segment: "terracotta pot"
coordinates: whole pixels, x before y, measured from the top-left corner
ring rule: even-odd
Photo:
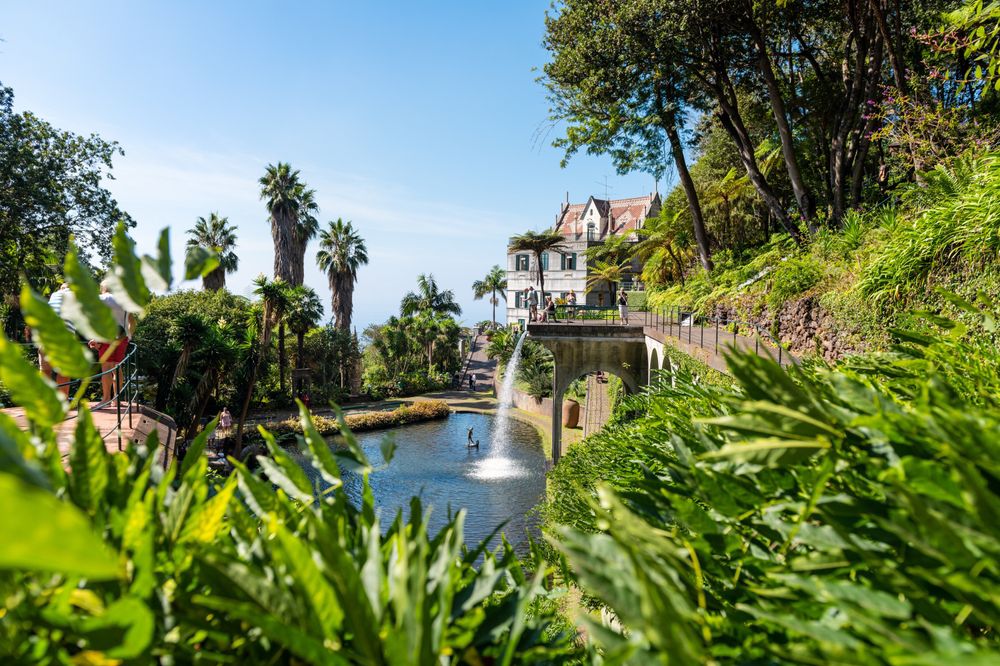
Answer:
[[[576,400],[570,399],[565,399],[562,404],[562,423],[563,427],[576,427],[579,421],[580,409],[580,405]]]

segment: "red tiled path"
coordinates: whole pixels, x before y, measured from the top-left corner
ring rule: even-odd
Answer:
[[[134,429],[139,423],[138,413],[134,410],[130,425],[128,406],[123,403],[121,407],[122,425],[120,432],[117,427],[119,417],[116,407],[112,406],[92,411],[93,421],[105,442],[106,449],[110,452],[117,452],[126,448],[127,443],[134,433]],[[77,410],[70,410],[67,420],[54,427],[61,456],[66,460],[77,424]],[[18,426],[23,430],[28,429],[28,422],[22,407],[13,407],[1,410],[13,418]],[[98,403],[87,403],[92,408]],[[121,439],[121,447],[119,450],[119,434]]]

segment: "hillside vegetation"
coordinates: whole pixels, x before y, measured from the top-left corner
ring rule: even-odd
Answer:
[[[871,211],[850,213],[840,231],[822,229],[799,246],[786,234],[775,234],[766,245],[736,256],[725,252],[716,254],[716,270],[709,276],[698,270],[682,284],[653,289],[646,299],[647,307],[679,307],[709,315],[753,322],[769,330],[796,353],[820,352],[830,361],[856,351],[885,350],[892,340],[891,327],[923,325],[908,313],[927,310],[964,320],[968,316],[939,292],[940,287],[973,301],[980,292],[994,299],[1000,295],[1000,157],[990,153],[978,159],[964,159],[926,174],[922,185],[915,185],[894,200]]]

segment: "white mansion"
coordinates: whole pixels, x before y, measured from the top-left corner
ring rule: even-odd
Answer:
[[[636,231],[642,227],[647,219],[658,215],[662,203],[658,192],[647,196],[614,200],[602,200],[592,197],[584,204],[563,203],[553,228],[566,238],[563,251],[543,254],[541,268],[544,274],[546,292],[564,300],[571,289],[575,291],[578,304],[610,306],[614,303],[605,287],[588,294],[586,290],[588,273],[587,259],[582,253],[589,247],[602,244],[608,237],[614,235],[626,235],[630,241],[638,242]],[[532,265],[537,259],[530,253],[507,253],[507,281],[506,324],[518,323],[523,328],[529,317],[527,302],[523,302],[523,290],[531,284],[537,291],[540,285],[531,281]],[[637,274],[641,271],[637,260],[633,260],[632,273]]]

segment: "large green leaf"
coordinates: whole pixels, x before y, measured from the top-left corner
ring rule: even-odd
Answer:
[[[190,280],[205,276],[219,266],[219,259],[216,252],[198,245],[187,248],[185,259],[185,279]]]
[[[148,606],[136,597],[126,596],[113,603],[101,615],[90,618],[81,623],[80,630],[86,641],[88,648],[102,652],[110,659],[127,659],[139,657],[149,648],[153,635],[155,619]]]
[[[81,576],[97,580],[113,579],[117,576],[118,566],[115,557],[109,553],[102,539],[95,534],[90,521],[79,509],[55,498],[50,492],[29,484],[11,475],[0,472],[0,537],[0,568],[58,572],[64,575]]]
[[[333,407],[337,415],[337,419],[341,434],[347,445],[347,449],[338,448],[334,453],[334,457],[339,465],[359,474],[366,474],[372,472],[372,467],[356,438],[347,426],[342,412],[338,406],[334,405]],[[382,447],[385,452],[389,454],[390,461],[395,450],[391,440],[388,445]],[[300,403],[300,416],[304,419],[308,418],[308,412]]]
[[[704,458],[727,458],[741,462],[747,462],[773,466],[793,464],[830,448],[830,443],[822,439],[810,440],[770,438],[763,438],[739,443],[728,443],[718,450],[705,453]]]
[[[191,600],[195,603],[231,615],[261,629],[270,638],[310,664],[321,666],[347,666],[351,663],[335,651],[340,645],[311,635],[284,623],[250,603],[233,601],[199,595],[195,595]]]
[[[141,262],[134,253],[134,243],[126,234],[124,224],[120,224],[112,240],[114,255],[114,264],[105,279],[112,294],[117,302],[129,312],[143,313],[150,298],[150,293],[142,276],[142,267]]]
[[[106,306],[100,298],[99,286],[88,270],[82,266],[78,258],[78,251],[75,244],[71,243],[64,265],[65,276],[70,286],[70,293],[65,295],[62,300],[60,316],[73,322],[78,332],[88,339],[110,342],[117,338],[118,328],[110,308]]]
[[[35,340],[43,347],[46,358],[61,374],[74,378],[82,378],[92,374],[94,358],[91,353],[68,328],[60,316],[45,301],[26,285],[22,289],[20,300],[21,310],[26,323],[32,328]]]
[[[38,463],[36,454],[29,460],[25,454],[29,452],[33,454],[34,450],[27,434],[20,430],[16,423],[8,414],[0,412],[0,472],[5,472],[18,477],[25,481],[46,489],[51,489],[51,485],[44,471]]]
[[[108,453],[103,439],[93,423],[89,409],[86,404],[81,404],[78,415],[74,438],[69,451],[70,475],[70,486],[73,498],[77,505],[92,512],[96,511],[101,503],[105,502],[104,492],[108,485]]]
[[[314,616],[317,620],[323,637],[331,639],[337,636],[344,618],[344,611],[334,589],[317,563],[318,559],[313,552],[296,537],[291,534],[281,525],[275,526],[276,540],[273,544],[277,562],[284,565],[289,572],[294,572],[295,583],[304,599],[312,609]]]
[[[160,291],[170,290],[172,283],[172,265],[169,244],[169,228],[165,228],[161,231],[158,243],[158,257],[147,255],[142,256],[141,270],[144,280],[150,289]]]
[[[339,467],[331,452],[328,444],[318,432],[312,422],[309,412],[300,401],[297,400],[300,412],[300,420],[303,430],[303,438],[308,449],[313,467],[318,471],[324,480],[336,487],[342,484]]]
[[[14,403],[24,408],[26,416],[33,422],[42,427],[50,427],[64,419],[68,409],[68,404],[51,379],[42,376],[37,368],[22,358],[19,347],[0,334],[0,380],[9,391]]]
[[[270,452],[270,459],[266,456],[258,456],[258,461],[264,469],[270,481],[282,489],[291,497],[307,503],[314,500],[313,489],[308,477],[299,465],[275,441],[274,437],[262,427],[258,426],[258,430],[264,438]]]

